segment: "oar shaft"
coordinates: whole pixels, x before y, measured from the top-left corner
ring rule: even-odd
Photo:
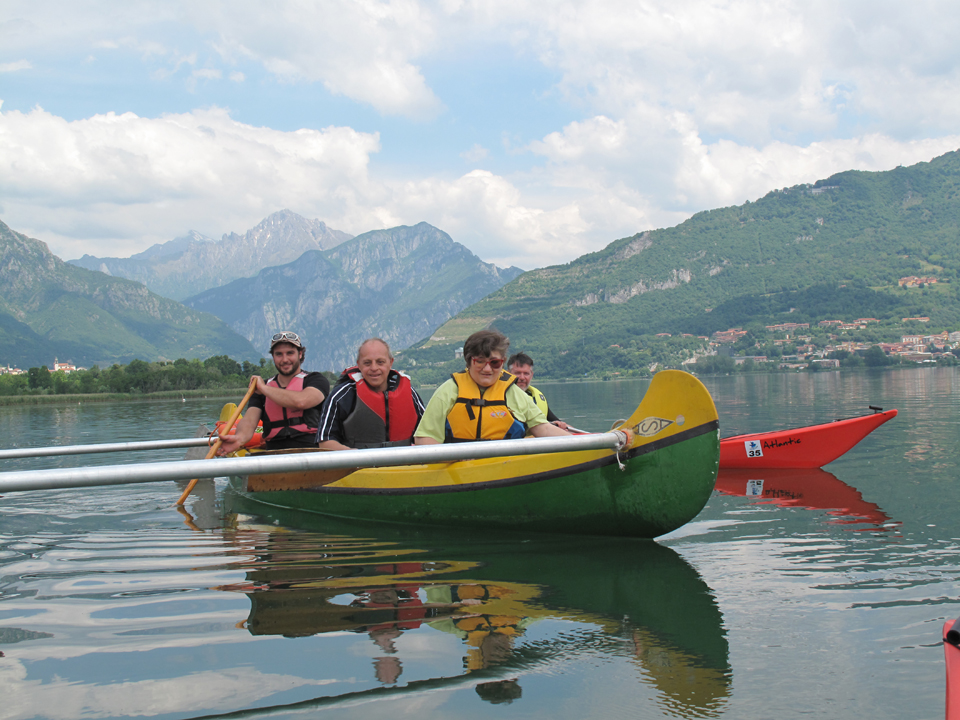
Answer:
[[[51,446],[31,448],[17,448],[0,450],[0,460],[7,459],[101,453],[167,449],[208,446],[217,439],[217,435],[211,438],[205,437],[176,439],[149,441],[137,441],[113,443],[62,446]]]
[[[249,455],[245,457],[208,460],[179,461],[64,469],[4,472],[0,474],[0,493],[29,490],[70,488],[182,480],[202,477],[282,473],[344,468],[361,468],[453,462],[462,460],[602,449],[615,449],[623,446],[625,437],[620,431],[592,435],[537,438],[468,443],[269,455]]]
[[[244,408],[256,389],[258,378],[255,376],[250,382],[248,389],[239,406],[235,408],[229,419],[223,427],[225,434],[230,434],[233,430],[235,425],[239,419]],[[197,477],[191,479],[175,505],[182,506],[198,482]],[[207,453],[205,459],[211,459],[216,455],[221,446],[223,441],[218,436],[218,438]]]

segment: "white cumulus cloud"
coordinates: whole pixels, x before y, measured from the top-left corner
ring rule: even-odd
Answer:
[[[181,85],[202,108],[144,117],[103,108],[69,120],[38,108],[0,113],[0,217],[11,226],[49,241],[62,254],[127,254],[192,229],[211,235],[244,230],[284,206],[353,233],[426,219],[487,260],[529,267],[568,260],[637,231],[676,224],[694,212],[760,197],[773,188],[816,180],[845,169],[882,170],[931,158],[960,146],[960,72],[953,40],[960,32],[960,6],[921,0],[914,3],[731,0],[678,3],[668,0],[440,0],[335,0],[325,3],[291,0],[271,5],[235,0],[71,4],[63,0],[52,13],[24,0],[11,0],[0,15],[0,29],[12,72],[31,69],[41,57],[126,55],[143,59],[145,81]],[[320,119],[316,128],[278,130],[240,122],[202,93],[232,89],[252,93],[269,86],[268,102],[302,103],[305,88],[322,86],[348,107],[339,125]],[[484,94],[463,105],[448,74],[463,71]],[[541,108],[531,96],[562,109],[526,125],[518,120],[525,110]],[[511,85],[514,76],[539,78],[518,90]],[[506,149],[491,147],[490,137],[510,138]],[[377,110],[379,123],[349,105]],[[397,155],[425,160],[404,165]]]
[[[0,192],[4,205],[4,222],[18,230],[51,242],[52,250],[70,258],[83,251],[124,255],[183,233],[185,229],[246,230],[268,214],[284,207],[305,209],[332,220],[352,223],[359,199],[369,195],[367,168],[370,154],[379,150],[379,136],[339,127],[288,132],[249,126],[232,120],[227,112],[218,108],[145,119],[131,113],[98,115],[71,123],[39,108],[28,113],[0,112]]]
[[[4,63],[0,63],[0,73],[4,73],[17,72],[23,70],[27,70],[32,68],[32,64],[26,60],[20,60],[14,62]]]

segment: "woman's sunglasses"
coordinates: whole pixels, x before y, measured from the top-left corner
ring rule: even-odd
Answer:
[[[481,368],[486,365],[489,364],[492,370],[498,370],[502,368],[504,361],[502,358],[487,358],[471,357],[471,363],[475,366]]]

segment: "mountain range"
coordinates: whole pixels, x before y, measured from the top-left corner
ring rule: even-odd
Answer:
[[[280,329],[294,329],[305,337],[311,369],[338,370],[351,362],[359,341],[378,334],[402,352],[408,368],[447,362],[471,331],[493,325],[511,337],[513,350],[533,353],[540,375],[571,376],[606,368],[646,367],[656,333],[703,335],[737,326],[869,317],[891,322],[906,317],[929,316],[929,329],[960,328],[960,151],[886,172],[847,171],[816,182],[774,190],[756,201],[699,213],[675,227],[643,231],[568,263],[526,272],[485,263],[428,223],[374,231],[351,237],[285,210],[274,214],[244,235],[231,234],[216,242],[195,234],[150,248],[129,259],[82,258],[117,275],[136,267],[148,286],[61,263],[42,244],[3,227],[0,233],[0,350],[15,364],[56,352],[71,359],[198,357],[222,353],[241,359],[266,353],[270,334]],[[180,295],[193,310],[154,294],[160,286]],[[901,287],[904,276],[935,278],[921,287]],[[236,334],[210,316],[224,320]]]
[[[190,307],[216,314],[265,353],[272,334],[282,328],[299,332],[308,348],[309,368],[338,371],[355,361],[356,348],[367,337],[380,336],[398,350],[429,336],[435,327],[524,272],[518,268],[503,269],[484,262],[444,232],[426,223],[367,232],[328,250],[306,252],[294,262],[261,270],[256,276],[206,291],[183,301]]]
[[[284,264],[299,258],[305,251],[330,249],[351,238],[349,234],[330,228],[320,220],[310,220],[288,210],[282,210],[269,216],[244,234],[227,233],[218,241],[192,231],[185,236],[151,247],[128,258],[99,257],[85,255],[68,263],[114,276],[139,281],[158,294],[180,301],[210,288],[219,287],[235,279],[252,276],[265,267]]]
[[[208,357],[224,353],[239,360],[255,360],[261,356],[249,343],[213,315],[197,311],[150,291],[140,283],[121,278],[115,278],[65,263],[50,252],[45,243],[14,231],[0,221],[0,364],[25,367],[53,364],[55,357],[82,366],[128,362],[137,357],[147,360]]]
[[[457,315],[403,356],[421,365],[453,357],[454,349],[474,330],[492,325],[511,337],[512,350],[532,353],[542,374],[566,377],[594,370],[600,366],[630,367],[656,333],[704,335],[753,322],[808,322],[837,317],[874,317],[880,320],[929,316],[929,327],[960,328],[960,152],[951,152],[927,162],[883,172],[846,171],[814,183],[775,190],[754,202],[699,213],[675,227],[641,232],[567,264],[532,270]],[[900,287],[900,277],[933,276],[939,281],[922,289]]]

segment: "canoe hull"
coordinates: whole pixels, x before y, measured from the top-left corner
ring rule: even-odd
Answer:
[[[708,392],[694,377],[674,370],[657,374],[642,404],[625,425],[641,429],[630,448],[624,451],[597,450],[516,457],[502,457],[426,465],[301,474],[295,478],[271,475],[235,479],[234,486],[258,502],[338,517],[420,525],[463,526],[588,535],[651,538],[676,530],[697,515],[711,496],[718,468],[719,440],[716,412]]]
[[[853,418],[788,430],[740,435],[721,439],[720,447],[720,467],[726,469],[742,468],[746,469],[761,468],[766,469],[785,468],[818,468],[831,462],[846,453],[871,432],[897,415],[896,409]]]

